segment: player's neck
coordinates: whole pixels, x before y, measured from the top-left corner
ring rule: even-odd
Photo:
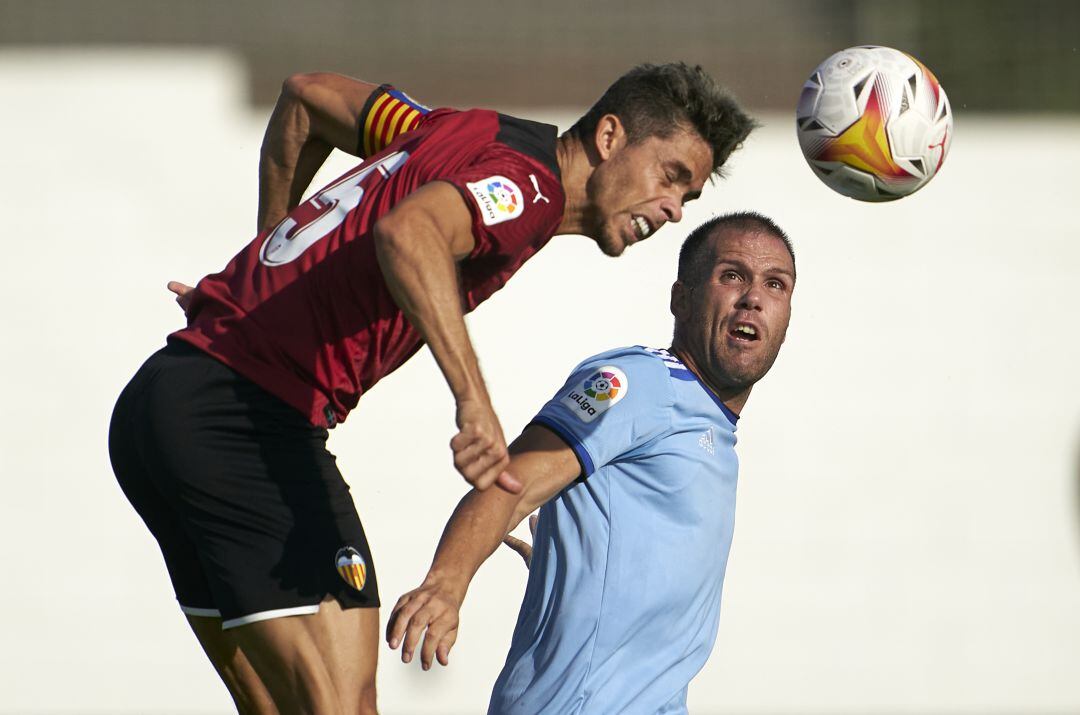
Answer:
[[[585,208],[587,204],[587,193],[586,186],[594,167],[593,163],[581,142],[573,134],[566,133],[558,138],[556,148],[556,154],[564,192],[566,198],[563,217],[555,234],[585,234]]]
[[[681,347],[677,344],[673,344],[669,351],[676,355],[691,372],[730,410],[736,415],[740,414],[747,401],[753,385],[747,387],[739,386],[726,386],[709,374],[707,370],[702,368],[695,359],[691,351]]]

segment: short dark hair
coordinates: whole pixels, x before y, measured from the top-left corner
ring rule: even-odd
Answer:
[[[632,144],[653,136],[667,138],[680,128],[696,131],[713,150],[713,173],[720,175],[722,166],[733,151],[738,148],[757,124],[738,104],[734,98],[718,84],[698,65],[692,67],[682,62],[657,65],[645,63],[634,68],[615,81],[592,107],[570,128],[569,133],[584,141],[595,132],[600,118],[607,114],[618,115]]]
[[[724,214],[710,219],[693,230],[685,240],[680,250],[678,269],[678,280],[689,286],[697,286],[708,277],[713,266],[706,254],[705,248],[708,238],[721,230],[734,230],[746,233],[759,233],[769,235],[779,239],[785,246],[792,260],[793,270],[795,263],[795,256],[790,237],[771,219],[755,211],[743,211]]]

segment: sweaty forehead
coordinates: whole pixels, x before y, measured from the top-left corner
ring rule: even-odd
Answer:
[[[784,270],[794,275],[794,266],[792,258],[783,241],[775,235],[762,231],[747,231],[731,228],[726,228],[716,232],[712,237],[714,264],[731,261],[747,264],[763,270],[770,269]]]

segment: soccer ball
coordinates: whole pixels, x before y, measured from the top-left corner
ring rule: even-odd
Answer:
[[[819,64],[803,87],[796,114],[797,133],[803,155],[819,179],[839,193],[863,201],[889,201],[907,196],[928,183],[942,165],[951,143],[953,119],[946,94],[931,71],[910,55],[887,47],[859,46],[840,51]]]

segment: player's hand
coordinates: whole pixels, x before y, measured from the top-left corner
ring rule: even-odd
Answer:
[[[470,485],[482,491],[494,484],[512,494],[521,493],[522,484],[505,470],[509,462],[509,454],[500,424],[490,404],[476,400],[461,400],[457,406],[457,423],[459,430],[450,443],[454,456],[454,466]]]
[[[400,644],[402,663],[410,663],[423,635],[423,644],[420,650],[421,665],[423,670],[429,670],[434,656],[442,666],[447,666],[450,652],[456,640],[459,622],[460,598],[438,585],[426,583],[400,597],[392,612],[387,625],[386,639],[391,649],[396,649]]]
[[[192,293],[194,289],[192,287],[177,281],[169,281],[167,285],[168,290],[172,292],[176,295],[175,302],[183,309],[186,314],[190,306],[193,297]]]
[[[516,552],[522,557],[527,568],[531,568],[531,559],[533,550],[532,545],[509,534],[503,539],[503,543]],[[528,521],[532,540],[535,544],[535,537],[538,520],[538,514],[531,514]]]

